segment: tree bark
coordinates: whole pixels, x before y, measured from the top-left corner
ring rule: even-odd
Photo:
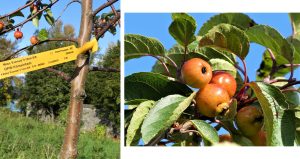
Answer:
[[[77,76],[73,80],[71,86],[71,93],[69,109],[67,125],[65,132],[64,142],[61,150],[60,157],[62,159],[68,159],[77,157],[77,146],[79,135],[81,119],[82,113],[83,101],[86,95],[85,92],[85,83],[87,75],[89,71],[89,52],[78,55],[76,62],[77,67],[75,72]],[[79,36],[78,41],[79,47],[90,40],[92,32],[93,20],[92,13],[92,0],[82,0],[82,4],[81,23]]]

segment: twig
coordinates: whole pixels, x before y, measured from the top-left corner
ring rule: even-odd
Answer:
[[[285,85],[279,88],[282,90],[291,86],[295,85],[300,84],[300,81],[294,81],[296,82],[292,82],[288,83]]]
[[[33,45],[27,46],[18,50],[15,52],[6,57],[2,60],[0,60],[1,61],[5,61],[10,59],[14,56],[15,56],[22,51],[35,46],[40,45],[47,42],[58,41],[68,41],[73,42],[77,44],[77,39],[46,39],[48,40],[40,41],[37,43]]]
[[[285,92],[293,92],[294,91],[300,93],[300,90],[299,90],[295,88],[287,88],[280,91]]]
[[[239,103],[238,107],[240,107],[244,105],[248,105],[252,103],[257,100],[257,97],[253,97],[255,98],[247,99]]]
[[[166,56],[161,56],[169,60],[176,69],[178,69],[177,65],[170,57]]]
[[[72,0],[72,1],[68,3],[60,14],[57,18],[54,23],[58,23],[57,22],[61,17],[62,15],[71,4],[77,2],[81,4],[81,1],[79,0]]]
[[[95,16],[101,11],[107,7],[113,4],[119,0],[112,0],[110,1],[109,1],[106,3],[102,5],[95,10],[94,11],[92,15]]]
[[[111,68],[97,67],[93,66],[95,67],[90,67],[90,71],[95,71],[110,72],[120,72],[120,70],[116,68]]]
[[[149,142],[149,143],[144,146],[153,146],[160,142],[161,138],[162,140],[165,135],[165,132],[164,132],[160,134],[154,138],[150,141]]]
[[[238,64],[238,63],[234,64],[234,66],[245,76],[246,73],[245,72]],[[249,77],[247,75],[247,81],[249,81]]]
[[[277,71],[281,69],[287,68],[292,66],[292,64],[284,64],[277,66],[276,70],[277,68],[276,72]],[[293,67],[299,67],[300,65],[300,64],[293,64]]]
[[[2,16],[0,16],[0,19],[2,19],[9,16],[14,14],[24,9],[25,8],[26,8],[37,1],[38,0],[33,0],[35,1],[32,1],[23,6],[12,12],[4,15]]]
[[[294,78],[292,80],[286,79],[277,79],[269,80],[267,83],[271,84],[279,82],[293,82],[297,80]]]
[[[47,9],[52,7],[52,5],[53,5],[59,1],[60,0],[56,0],[37,12],[33,15],[31,16],[27,19],[22,22],[21,22],[18,24],[10,28],[6,29],[1,32],[0,31],[0,35],[2,35],[18,27],[22,26],[26,23],[30,21],[41,13]]]
[[[116,17],[119,13],[117,13],[113,4],[111,5],[110,6],[112,10]],[[120,27],[120,20],[118,20],[118,24]],[[109,2],[110,2],[110,0],[106,0]]]

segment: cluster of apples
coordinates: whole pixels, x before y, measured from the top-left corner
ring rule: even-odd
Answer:
[[[17,40],[22,38],[23,36],[23,34],[19,29],[18,27],[17,29],[14,33],[14,36]],[[32,36],[30,39],[31,44],[33,45],[39,42],[38,38],[36,36]]]
[[[181,77],[184,82],[188,85],[195,88],[199,88],[195,98],[196,103],[196,107],[200,114],[209,117],[215,117],[219,115],[224,114],[229,108],[231,100],[235,94],[237,88],[237,84],[235,79],[230,73],[223,71],[212,71],[210,64],[203,60],[199,58],[192,58],[184,63],[181,70]],[[243,135],[250,139],[254,145],[258,145],[260,146],[265,145],[265,133],[262,129],[263,123],[263,116],[261,111],[257,107],[253,106],[245,106],[239,110],[237,114],[235,119],[237,126]]]
[[[182,80],[188,85],[195,88],[199,88],[195,99],[196,101],[197,110],[203,115],[210,117],[214,117],[225,111],[229,108],[229,104],[231,99],[235,93],[237,85],[235,80],[233,76],[226,72],[222,71],[212,72],[211,66],[205,61],[199,58],[192,58],[184,63],[181,70]]]
[[[22,39],[23,38],[23,34],[21,30],[20,30],[18,27],[14,33],[14,36],[16,40]],[[36,36],[32,36],[30,39],[31,44],[33,45],[39,42],[38,38]],[[4,29],[5,25],[5,23],[1,21],[0,22],[0,32]]]

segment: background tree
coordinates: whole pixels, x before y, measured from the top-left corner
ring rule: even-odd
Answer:
[[[70,85],[68,81],[62,78],[55,73],[50,71],[49,72],[49,68],[45,69],[27,73],[25,77],[25,83],[24,87],[22,91],[22,95],[20,106],[25,112],[27,107],[35,116],[39,109],[43,118],[46,114],[51,115],[53,121],[55,117],[59,115],[60,111],[64,110],[68,105],[69,101]],[[60,21],[58,21],[55,26],[48,31],[44,29],[36,32],[40,35],[36,35],[41,39],[43,36],[47,36],[47,38],[54,39],[66,38],[75,39],[74,28],[70,25],[65,25]],[[39,45],[28,51],[29,55],[62,47],[72,45],[72,42],[60,41],[54,41],[52,42],[46,43]],[[59,70],[65,73],[70,74],[74,71],[74,61],[51,67],[52,69]]]
[[[22,83],[22,80],[16,77],[11,77],[9,78],[0,80],[0,106],[6,106],[8,102],[11,102],[12,100],[17,98],[16,93],[17,93],[16,91],[18,90]],[[0,36],[0,61],[5,57],[10,54],[14,52],[17,48],[17,43],[16,41],[8,40],[7,41],[6,36]]]
[[[101,123],[102,123],[108,126],[113,126],[113,131],[115,135],[120,134],[120,114],[119,116],[120,110],[120,74],[112,72],[100,72],[94,71],[89,74],[87,79],[86,88],[87,98],[85,99],[85,103],[90,103],[94,105],[99,109],[99,115],[101,119]],[[115,44],[111,44],[96,66],[99,68],[120,68],[120,42]]]

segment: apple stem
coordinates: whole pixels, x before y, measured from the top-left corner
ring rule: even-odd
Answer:
[[[177,65],[170,57],[166,56],[161,56],[169,60],[176,69],[178,69],[178,66]]]
[[[290,75],[289,80],[292,80],[293,79],[294,69],[293,61],[291,61],[290,72],[291,72]]]
[[[247,69],[246,65],[245,60],[242,60],[243,65],[244,69],[244,83],[245,85],[248,81],[247,76],[248,78],[247,73]]]
[[[271,71],[269,75],[272,80],[272,76],[273,76],[276,71],[277,73],[277,65],[275,56],[272,51],[271,49],[267,48],[268,51],[270,55],[272,62],[272,66]]]

